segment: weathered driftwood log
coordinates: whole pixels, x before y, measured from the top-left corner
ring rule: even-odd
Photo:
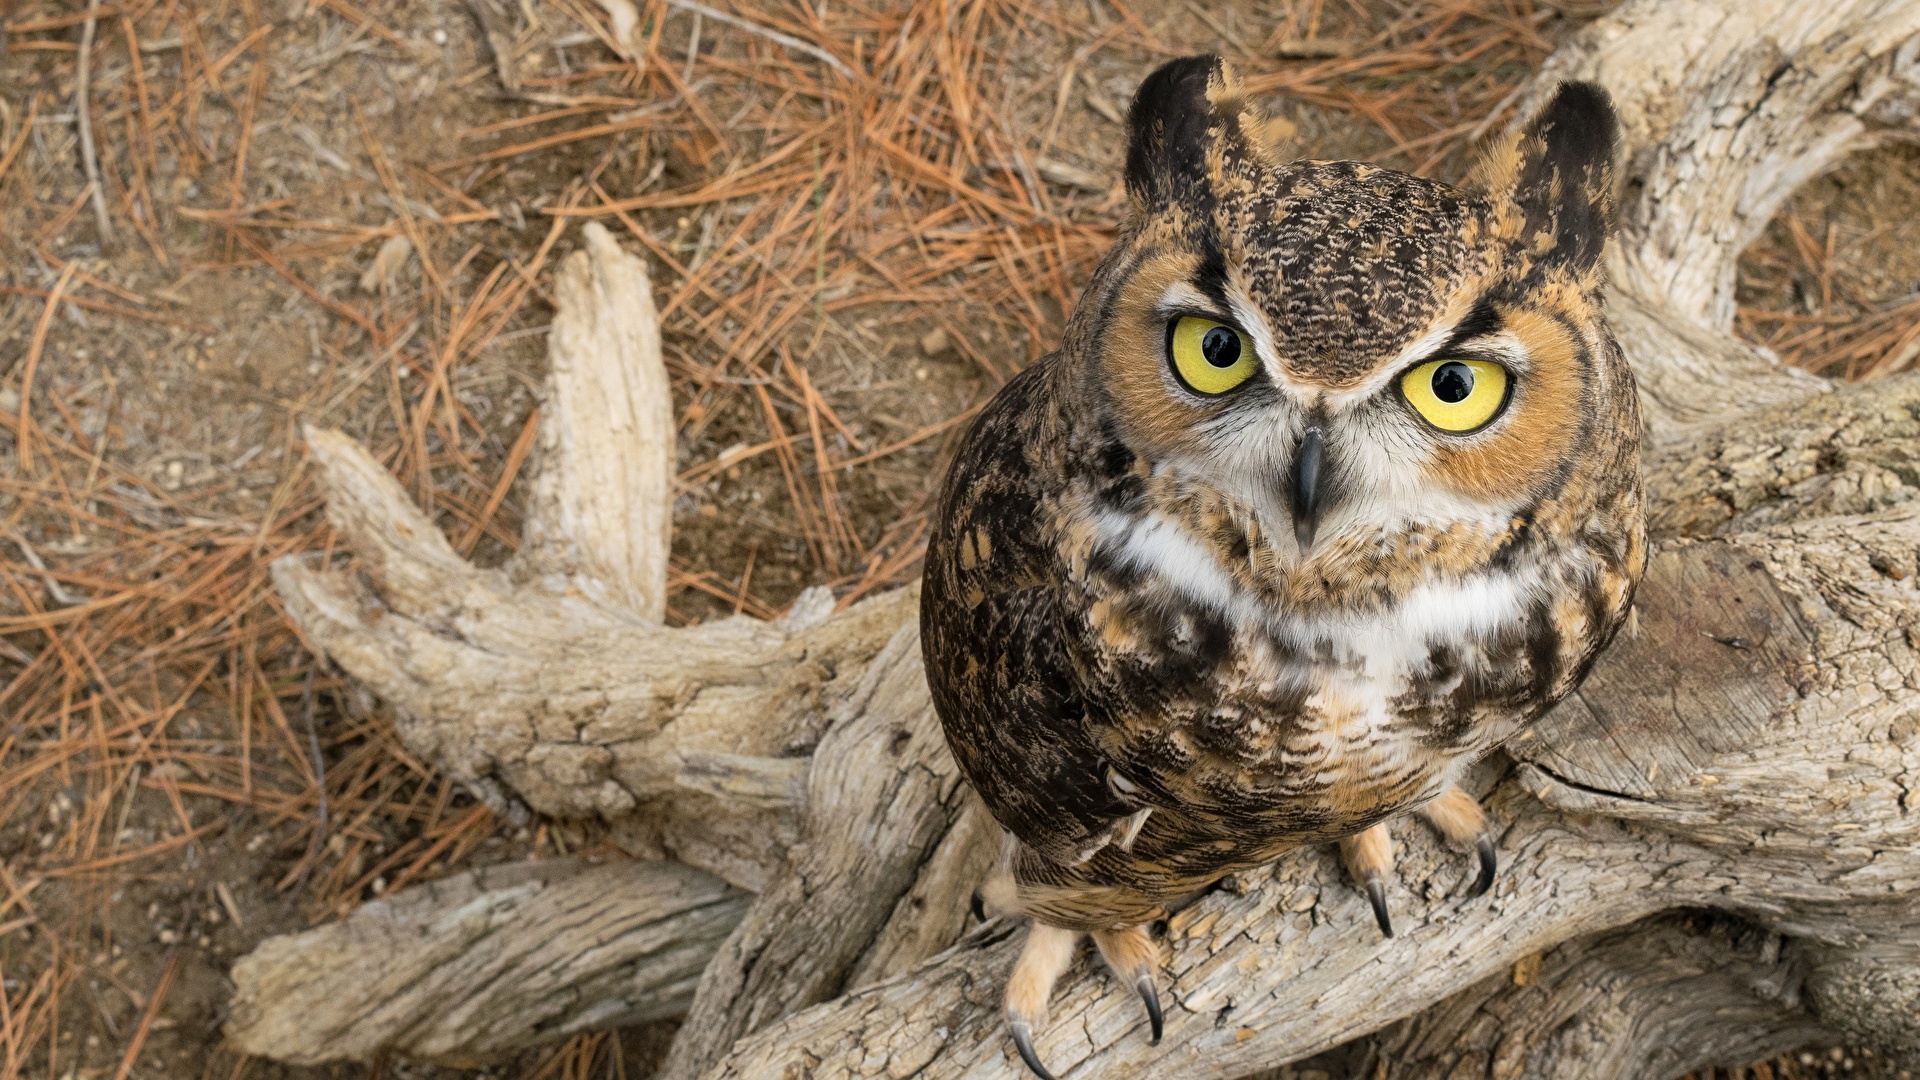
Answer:
[[[1800,943],[1719,913],[1687,912],[1655,916],[1605,934],[1569,942],[1481,982],[1421,1014],[1368,1038],[1357,1076],[1375,1076],[1382,1069],[1396,1080],[1440,1080],[1462,1076],[1580,1079],[1596,1076],[1669,1077],[1717,1063],[1758,1061],[1821,1039],[1830,1034],[1802,1004],[1810,960]]]
[[[329,519],[362,564],[359,572],[323,568],[297,557],[274,566],[274,583],[309,641],[400,708],[399,729],[410,750],[432,759],[510,813],[517,799],[553,816],[605,815],[634,825],[622,842],[654,846],[751,890],[763,888],[795,839],[808,759],[799,755],[820,738],[829,703],[852,693],[867,665],[916,607],[906,590],[876,597],[836,616],[824,591],[804,596],[784,620],[770,623],[738,617],[684,629],[665,628],[544,577],[515,581],[520,565],[485,571],[462,560],[386,471],[360,447],[338,432],[308,430],[307,442],[330,494]]]
[[[1627,130],[1622,228],[1630,241],[1614,247],[1610,270],[1616,292],[1633,294],[1647,306],[1710,331],[1723,344],[1732,338],[1738,259],[1800,186],[1856,152],[1920,137],[1920,45],[1915,39],[1917,12],[1901,0],[1682,2],[1634,0],[1548,60],[1533,85],[1535,98],[1562,79],[1599,81],[1612,92]],[[1657,406],[1677,420],[1731,413],[1761,402],[1801,396],[1808,380],[1780,367],[1740,362],[1712,375],[1686,363],[1682,354],[1648,367],[1645,383]],[[1684,393],[1660,394],[1660,388],[1677,375]]]
[[[1627,153],[1622,237],[1611,258],[1615,320],[1642,384],[1653,441],[1648,466],[1660,547],[1639,600],[1639,627],[1604,659],[1583,691],[1484,770],[1508,868],[1490,899],[1457,899],[1466,863],[1417,829],[1402,829],[1396,940],[1379,939],[1363,901],[1324,852],[1305,852],[1205,897],[1169,922],[1167,1041],[1149,1048],[1137,1004],[1088,963],[1064,980],[1040,1052],[1075,1078],[1162,1075],[1236,1077],[1333,1047],[1409,1017],[1418,1061],[1492,1053],[1524,1075],[1557,1075],[1572,1052],[1536,1023],[1498,1019],[1499,974],[1543,951],[1557,958],[1529,1011],[1581,1017],[1598,1054],[1580,1076],[1641,1076],[1820,1032],[1920,1054],[1920,824],[1908,797],[1920,775],[1919,575],[1920,377],[1842,391],[1779,367],[1729,334],[1736,257],[1797,185],[1857,149],[1916,134],[1920,7],[1900,0],[1633,0],[1554,56],[1540,79],[1596,78],[1620,101]],[[826,605],[805,600],[782,625],[735,620],[680,631],[659,628],[617,578],[648,562],[627,555],[572,559],[566,579],[531,558],[497,573],[462,563],[369,458],[345,440],[314,435],[336,521],[362,573],[282,563],[275,579],[308,637],[404,712],[408,743],[505,804],[516,797],[547,813],[608,815],[647,845],[762,893],[707,968],[669,1067],[672,1077],[1012,1075],[995,998],[1023,931],[994,921],[929,961],[962,927],[964,897],[993,845],[993,829],[968,807],[930,723],[906,590],[821,621]],[[1754,1002],[1762,962],[1708,933],[1671,947],[1722,962],[1625,974],[1634,953],[1608,932],[1678,909],[1719,909],[1783,939],[1802,993]],[[1700,1002],[1747,1010],[1755,1026],[1742,1044],[1711,1023],[1665,1025],[1680,985]],[[244,968],[243,1000],[288,966],[337,963],[311,941]],[[602,234],[562,272],[560,320],[569,319],[569,274],[616,273],[624,258]],[[522,1042],[577,1027],[601,1005],[584,993],[567,1016],[519,1027]],[[416,1050],[421,1041],[389,1032],[341,1045]],[[554,437],[543,468],[566,471],[575,453]],[[576,550],[632,551],[630,546],[575,535]]]
[[[950,762],[925,686],[917,621],[902,626],[873,665],[845,720],[833,725],[815,753],[808,789],[804,840],[726,944],[702,980],[691,1013],[673,1045],[666,1074],[692,1074],[725,1053],[735,1040],[791,1012],[794,1004],[825,1000],[839,992],[919,875],[922,863],[960,818],[968,793]],[[924,916],[957,928],[960,889],[930,898],[947,910],[903,913],[907,922]],[[948,943],[934,940],[928,953]]]
[[[1738,259],[1799,186],[1858,151],[1920,136],[1920,68],[1916,67],[1918,11],[1902,0],[1851,0],[1814,4],[1793,0],[1631,0],[1553,55],[1536,78],[1522,112],[1564,79],[1600,82],[1613,94],[1623,125],[1622,241],[1609,251],[1613,321],[1636,369],[1650,426],[1656,437],[1669,440],[1756,406],[1799,399],[1818,388],[1815,380],[1768,361],[1732,338]]]
[[[229,1029],[237,1049],[300,1064],[372,1056],[397,1045],[416,1055],[450,1060],[471,1059],[526,1045],[530,1031],[548,1038],[682,1014],[717,947],[744,915],[752,896],[705,872],[678,863],[623,860],[596,865],[561,859],[473,871],[366,904],[345,920],[302,934],[272,939],[237,965],[234,979],[243,987]]]
[[[522,552],[501,570],[481,570],[460,557],[376,460],[341,433],[309,429],[306,439],[329,496],[329,519],[361,564],[358,573],[287,558],[274,567],[275,584],[308,640],[400,708],[400,734],[413,751],[434,760],[505,811],[525,805],[557,816],[603,815],[632,825],[622,842],[670,854],[752,890],[763,888],[796,834],[808,752],[821,735],[829,702],[859,684],[861,672],[913,610],[904,592],[875,598],[836,616],[825,590],[810,591],[779,623],[737,617],[683,630],[663,628],[674,426],[646,267],[595,224],[587,226],[584,246],[558,272],[541,427],[541,458]]]

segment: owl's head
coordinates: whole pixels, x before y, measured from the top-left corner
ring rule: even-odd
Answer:
[[[1200,56],[1170,63],[1145,80],[1132,106],[1126,180],[1133,201],[1130,221],[1075,312],[1065,352],[1086,395],[1102,403],[1103,422],[1144,460],[1229,492],[1274,525],[1290,520],[1302,555],[1333,534],[1373,534],[1400,521],[1504,523],[1565,492],[1578,476],[1623,460],[1613,451],[1638,440],[1631,377],[1606,328],[1598,294],[1610,206],[1616,123],[1605,92],[1587,84],[1567,83],[1524,129],[1496,145],[1459,187],[1356,162],[1289,161],[1266,139],[1266,124],[1221,60]]]

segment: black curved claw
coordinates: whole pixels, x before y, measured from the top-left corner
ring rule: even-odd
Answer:
[[[1483,835],[1475,842],[1479,861],[1479,874],[1469,894],[1469,898],[1476,898],[1485,894],[1491,886],[1495,878],[1498,862],[1497,852],[1492,837]]]
[[[1366,891],[1379,928],[1385,937],[1394,938],[1386,896],[1386,886],[1384,880],[1376,879],[1366,882]]]
[[[985,922],[987,918],[983,896],[980,890],[975,889],[970,896],[970,911],[977,922]]]
[[[1015,1021],[1010,1023],[1010,1030],[1017,1049],[1022,1059],[1029,1069],[1041,1080],[1056,1080],[1040,1061],[1032,1043],[1030,1027],[1024,1022]]]
[[[1164,1016],[1152,975],[1142,975],[1136,983],[1136,989],[1143,1001],[1149,1016],[1151,1032],[1151,1045],[1158,1045],[1162,1038],[1164,1027]]]

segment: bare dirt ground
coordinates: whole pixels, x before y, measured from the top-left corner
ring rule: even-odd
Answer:
[[[461,549],[497,562],[514,548],[554,268],[590,217],[652,261],[681,426],[671,619],[779,613],[804,586],[832,584],[842,603],[916,575],[931,488],[949,438],[1002,381],[1044,352],[1121,211],[1119,114],[1138,79],[1165,57],[1210,49],[1234,56],[1304,156],[1362,158],[1453,179],[1552,44],[1610,5],[1569,0],[1237,0],[1230,4],[928,0],[869,8],[844,0],[739,0],[726,23],[652,0],[627,40],[590,0],[0,0],[0,860],[0,1078],[359,1076],[644,1077],[671,1036],[671,1024],[577,1038],[511,1061],[290,1070],[221,1047],[229,965],[264,937],[335,918],[385,891],[478,865],[567,850],[621,857],[592,822],[505,823],[400,746],[382,709],[305,650],[264,580],[271,559],[334,546],[304,471],[300,423],[336,425],[379,450]],[[1809,186],[1749,255],[1742,330],[1794,362],[1860,379],[1908,366],[1920,348],[1920,154],[1886,150]],[[1866,1075],[1881,1063],[1809,1050],[1752,1075]],[[1344,1077],[1337,1055],[1277,1075]]]

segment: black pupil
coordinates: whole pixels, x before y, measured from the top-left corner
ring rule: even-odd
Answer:
[[[1474,375],[1471,368],[1461,362],[1449,362],[1442,365],[1434,372],[1431,382],[1432,391],[1441,402],[1452,404],[1465,400],[1472,392],[1474,387]]]
[[[1226,327],[1217,326],[1208,330],[1203,337],[1201,344],[1202,353],[1206,361],[1213,367],[1224,369],[1234,366],[1239,361],[1241,348],[1238,335]]]

